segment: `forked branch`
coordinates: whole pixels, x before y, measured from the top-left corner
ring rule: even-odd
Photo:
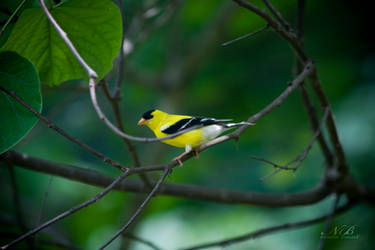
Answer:
[[[323,125],[324,125],[328,116],[329,112],[329,108],[327,107],[325,111],[321,122],[318,128],[315,132],[313,137],[306,148],[298,155],[295,158],[284,165],[280,165],[265,159],[254,156],[251,156],[253,159],[264,162],[276,168],[274,171],[266,176],[262,177],[261,180],[264,181],[282,170],[291,170],[294,172],[299,168],[300,164],[304,161],[311,149],[313,145],[318,137],[322,132]]]

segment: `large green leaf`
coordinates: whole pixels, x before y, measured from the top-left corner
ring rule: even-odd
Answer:
[[[36,110],[40,112],[42,108],[42,100],[40,90],[40,84],[38,74],[33,64],[28,60],[13,52],[4,52],[0,54],[0,85],[6,89],[12,91]],[[12,97],[0,90],[0,154],[14,145],[26,135],[31,128],[35,125],[38,120],[38,118]]]
[[[122,25],[120,12],[116,5],[109,0],[70,0],[54,7],[50,12],[67,34],[81,55],[86,61],[98,74],[101,79],[112,67],[112,63],[119,51],[122,35]],[[27,58],[32,61],[37,68],[42,82],[51,85],[57,85],[67,80],[74,79],[88,79],[87,74],[64,42],[59,36],[44,14],[41,8],[26,9],[20,17],[3,49],[14,51]]]

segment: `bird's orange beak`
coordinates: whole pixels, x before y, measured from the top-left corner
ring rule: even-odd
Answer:
[[[141,118],[138,123],[138,126],[145,125],[147,122],[147,120],[143,118]]]

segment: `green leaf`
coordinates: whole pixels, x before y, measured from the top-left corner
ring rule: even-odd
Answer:
[[[122,28],[121,15],[117,6],[109,0],[71,0],[58,5],[51,10],[52,15],[64,30],[81,55],[86,61],[98,74],[100,79],[111,69],[113,60],[117,55],[120,48],[122,36]],[[58,85],[67,80],[76,79],[88,79],[88,75],[50,23],[41,8],[26,9],[21,15],[3,49],[14,51],[31,60],[38,70],[40,78],[42,82],[50,85]]]
[[[18,96],[35,109],[40,112],[42,108],[42,100],[40,90],[40,84],[38,74],[33,64],[28,60],[13,52],[4,52],[0,54],[0,85],[6,89],[14,92]],[[0,154],[13,146],[25,136],[38,120],[38,118],[16,100],[12,97],[0,90]]]

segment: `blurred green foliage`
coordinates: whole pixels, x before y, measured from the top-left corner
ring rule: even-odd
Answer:
[[[286,43],[270,30],[223,48],[220,44],[263,27],[264,21],[229,1],[210,0],[206,1],[183,1],[164,24],[149,32],[126,58],[126,67],[131,70],[125,74],[122,84],[121,110],[127,133],[142,136],[153,136],[147,129],[137,127],[136,123],[143,112],[153,107],[176,113],[242,120],[257,112],[275,98],[293,77],[294,54]],[[347,1],[321,1],[307,1],[305,20],[305,46],[308,54],[317,65],[324,88],[331,102],[336,116],[339,132],[353,173],[359,182],[373,187],[375,134],[375,115],[373,111],[375,91],[375,63],[374,42],[369,33],[372,17],[368,3],[354,3]],[[241,136],[237,148],[235,142],[231,141],[216,146],[202,153],[198,160],[192,159],[185,163],[183,168],[176,168],[168,178],[168,182],[187,183],[205,186],[276,193],[298,191],[313,187],[320,179],[324,170],[324,160],[317,144],[296,173],[282,172],[263,182],[258,179],[273,171],[271,167],[251,159],[251,154],[280,163],[286,163],[302,151],[313,136],[297,90],[277,109],[262,119]],[[332,205],[331,197],[313,206],[286,208],[268,208],[240,205],[221,204],[170,197],[155,197],[131,229],[133,234],[143,237],[166,249],[174,249],[231,237],[269,226],[311,218],[328,212]],[[132,165],[131,157],[120,140],[97,117],[91,105],[85,83],[71,81],[54,88],[43,86],[44,114],[71,134],[105,154],[127,165]],[[140,195],[112,192],[102,200],[51,227],[52,232],[84,249],[95,249],[120,228],[141,201]],[[113,177],[118,172],[39,123],[25,139],[13,149],[33,156],[92,169]],[[324,223],[308,228],[286,231],[228,247],[228,249],[313,249],[317,247]],[[359,240],[327,240],[326,249],[370,249],[375,229],[373,208],[363,204],[334,219],[333,225],[358,225]],[[16,176],[24,215],[30,228],[36,225],[45,192],[50,176],[16,167]],[[98,188],[54,177],[42,218],[49,218],[89,198],[101,190]],[[0,232],[4,232],[14,224],[15,216],[8,170],[1,166],[0,171],[1,223]],[[160,143],[145,144],[135,143],[143,165],[167,162],[182,151]],[[126,19],[125,32],[130,29],[147,1],[127,0],[122,2]],[[289,22],[295,27],[296,2],[272,1]],[[156,1],[156,7],[161,13],[147,20],[138,28],[138,32],[128,33],[130,40],[148,29],[169,5],[169,1]],[[197,50],[200,55],[186,75],[180,72],[184,65]],[[129,249],[148,249],[144,245],[128,240]],[[211,43],[202,52],[207,33],[215,31]],[[99,99],[106,113],[110,114],[111,110],[103,95]],[[109,249],[119,249],[122,240],[116,240]],[[108,78],[112,87],[116,79],[114,71]],[[215,23],[224,19],[223,25],[215,27]],[[19,232],[19,228],[12,226],[13,232]],[[255,4],[262,6],[262,1],[256,0]],[[4,222],[10,217],[10,225]]]

